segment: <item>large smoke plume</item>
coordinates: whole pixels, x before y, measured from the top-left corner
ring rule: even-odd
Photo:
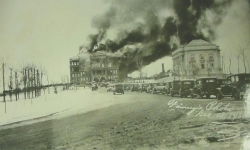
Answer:
[[[110,9],[105,13],[99,16],[97,16],[93,19],[92,26],[99,31],[95,34],[89,35],[89,39],[88,52],[91,53],[98,51],[102,51],[107,52],[110,56],[115,57],[119,60],[121,70],[129,73],[139,69],[136,65],[136,60],[142,59],[144,63],[143,65],[147,65],[166,55],[170,55],[172,51],[176,49],[179,44],[185,44],[194,39],[202,39],[210,42],[216,38],[216,27],[223,21],[223,17],[226,15],[227,9],[231,4],[233,0],[109,0],[110,4]],[[108,39],[107,34],[110,30],[115,31],[116,35],[115,39]],[[135,45],[133,46],[127,46],[129,45]]]

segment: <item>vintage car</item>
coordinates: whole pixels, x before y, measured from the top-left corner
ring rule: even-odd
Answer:
[[[194,79],[188,79],[184,80],[181,80],[180,85],[180,87],[179,94],[182,99],[182,97],[186,97],[190,96],[191,92],[190,89],[194,87],[195,81]]]
[[[198,96],[201,98],[203,98],[203,96],[206,96],[206,98],[210,98],[211,95],[215,95],[216,97],[216,88],[218,87],[217,78],[211,77],[202,77],[197,79],[195,84],[196,84],[193,88],[189,89],[191,90],[191,98],[195,98],[193,97]]]
[[[112,92],[114,89],[114,84],[109,84],[107,87],[107,92]]]
[[[147,88],[149,87],[149,83],[142,83],[139,88],[139,92],[147,92]]]
[[[170,94],[172,97],[177,94],[178,96],[179,94],[180,84],[180,80],[175,80],[173,81],[172,82],[172,88],[170,90]]]
[[[107,87],[108,85],[108,83],[106,82],[102,82],[100,85],[100,87]]]
[[[124,86],[124,90],[128,91],[129,89],[129,83],[125,83],[123,84]]]
[[[167,93],[166,84],[165,82],[160,82],[155,84],[157,85],[154,87],[154,89],[155,93],[160,94],[158,93],[165,94]]]
[[[145,92],[150,93],[155,93],[154,88],[156,85],[156,83],[150,83],[148,87],[147,86],[147,91]]]
[[[224,79],[219,79],[218,77],[217,81],[218,85],[219,88],[222,84],[223,85],[227,84],[227,79],[223,78]]]
[[[118,93],[120,94],[124,94],[124,85],[120,83],[121,84],[115,84],[114,87],[113,93],[114,95]]]
[[[133,92],[135,91],[139,91],[139,84],[135,84],[137,83],[133,84],[130,90]]]
[[[238,100],[244,97],[245,93],[248,88],[250,88],[250,74],[248,73],[241,73],[239,74],[234,74],[228,77],[227,78],[227,84],[221,85],[221,86],[217,88],[217,99],[220,100],[225,97],[231,97],[235,99],[233,100]]]
[[[91,87],[92,91],[97,90],[98,90],[98,87],[96,83],[93,83]]]

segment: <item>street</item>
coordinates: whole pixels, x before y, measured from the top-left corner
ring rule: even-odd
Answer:
[[[20,150],[49,149],[57,149],[61,150],[68,149],[76,150],[95,149],[151,149],[185,149],[200,150],[198,149],[209,150],[226,149],[233,150],[240,149],[243,139],[250,129],[249,124],[249,119],[244,118],[244,106],[243,101],[235,101],[231,99],[225,99],[218,102],[215,98],[207,99],[195,99],[175,97],[171,97],[166,95],[131,92],[127,92],[123,95],[115,95],[111,92],[106,92],[104,87],[96,91],[89,91],[90,95],[82,94],[83,101],[89,98],[104,102],[101,107],[90,105],[86,106],[80,105],[74,109],[44,119],[39,119],[34,122],[25,124],[4,126],[0,127],[0,150],[16,149]],[[229,140],[226,139],[228,132],[233,130],[230,137],[236,137]],[[81,90],[76,91],[81,93]]]

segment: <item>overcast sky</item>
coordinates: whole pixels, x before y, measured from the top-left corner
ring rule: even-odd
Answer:
[[[97,31],[91,26],[92,19],[97,15],[104,13],[109,7],[108,0],[0,0],[0,53],[1,59],[5,59],[10,66],[16,67],[23,63],[32,63],[41,66],[47,70],[51,81],[60,82],[62,75],[69,75],[69,58],[78,54],[79,46],[87,42],[88,35]],[[250,40],[250,13],[248,0],[237,0],[231,6],[227,15],[217,30],[217,39],[212,42],[220,46],[222,55],[228,56],[232,52],[233,59],[236,61],[236,54],[235,50],[240,46],[244,47]],[[155,62],[144,68],[144,70],[149,75],[161,72],[161,63],[165,63],[165,70],[172,68],[172,62],[170,57],[166,57]],[[250,44],[247,48],[248,54],[250,57]]]

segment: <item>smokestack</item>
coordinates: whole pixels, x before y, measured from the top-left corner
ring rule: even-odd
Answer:
[[[164,63],[162,63],[162,73],[166,72],[165,71],[164,67]]]

